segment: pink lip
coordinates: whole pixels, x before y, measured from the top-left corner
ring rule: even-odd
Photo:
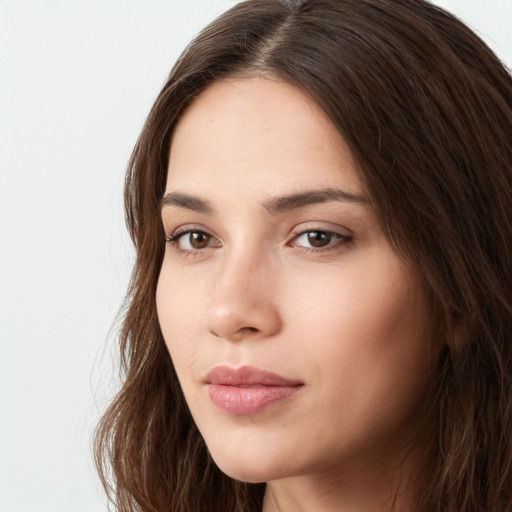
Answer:
[[[208,393],[213,404],[227,414],[236,415],[249,415],[258,413],[274,403],[290,398],[304,386],[301,382],[285,378],[279,375],[260,369],[248,366],[244,366],[236,369],[226,366],[217,366],[205,377],[204,381],[208,386]]]

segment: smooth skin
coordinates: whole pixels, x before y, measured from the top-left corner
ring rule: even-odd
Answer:
[[[431,348],[432,316],[420,277],[391,249],[359,179],[350,150],[336,129],[313,101],[297,88],[268,77],[221,80],[211,86],[187,109],[173,134],[162,219],[168,241],[157,289],[157,307],[161,328],[190,410],[218,467],[234,478],[252,482],[268,482],[263,511],[310,511],[385,512],[395,500],[398,510],[408,510],[415,490],[411,477],[422,448],[422,409],[431,389],[435,364]],[[293,397],[276,403],[254,415],[229,415],[212,404],[203,378],[217,365],[258,367],[304,384]]]

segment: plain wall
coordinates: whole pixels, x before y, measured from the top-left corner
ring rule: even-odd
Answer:
[[[93,512],[106,510],[106,504],[92,466],[90,451],[91,431],[116,382],[109,332],[124,293],[133,260],[133,251],[125,230],[122,208],[122,188],[124,168],[143,122],[173,62],[190,39],[212,18],[236,2],[229,0],[0,0],[0,466],[0,512]],[[448,8],[474,27],[499,55],[512,67],[512,0],[443,0],[435,3]]]

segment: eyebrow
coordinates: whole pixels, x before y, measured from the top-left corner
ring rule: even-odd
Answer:
[[[370,203],[367,197],[349,192],[344,190],[332,188],[326,188],[317,190],[307,191],[295,194],[274,198],[261,205],[271,214],[277,214],[304,207],[309,205],[335,201],[357,203],[364,205]],[[187,209],[200,213],[211,215],[215,214],[215,209],[207,200],[194,196],[178,192],[172,192],[165,195],[160,202],[160,210],[166,207],[171,206]]]
[[[165,195],[160,202],[160,211],[169,206],[173,206],[190,210],[208,215],[212,215],[215,211],[208,201],[197,197],[182,193],[177,192],[173,192]]]
[[[281,213],[314,204],[336,201],[365,204],[369,204],[369,199],[361,195],[354,194],[344,190],[332,188],[326,188],[324,189],[308,191],[276,198],[264,203],[263,207],[271,214]]]

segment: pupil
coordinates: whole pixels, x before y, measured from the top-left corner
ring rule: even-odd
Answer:
[[[315,231],[308,233],[308,240],[310,244],[314,247],[321,247],[325,246],[329,244],[331,240],[331,234],[326,232],[318,231]]]
[[[208,235],[207,235],[203,233],[191,233],[190,241],[192,246],[196,249],[200,249],[206,247],[208,243],[209,239]]]

